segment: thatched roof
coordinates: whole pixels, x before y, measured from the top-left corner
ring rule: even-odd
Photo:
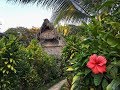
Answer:
[[[48,30],[46,31],[41,33],[39,37],[41,39],[50,39],[57,38],[57,36],[58,36],[56,31],[54,30]]]

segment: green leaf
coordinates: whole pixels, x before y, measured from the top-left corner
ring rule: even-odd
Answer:
[[[11,70],[15,70],[14,69],[11,65]]]
[[[5,73],[6,70],[1,71],[4,73]]]
[[[1,66],[0,71],[2,71],[4,67],[2,67]]]
[[[11,65],[9,64],[6,66],[9,68],[11,68]]]
[[[120,49],[120,44],[119,45],[118,43],[117,48]]]
[[[73,78],[72,84],[74,84],[79,78],[80,80],[80,75],[82,75],[82,73],[80,72],[76,74]]]
[[[108,85],[108,83],[106,79],[103,79],[102,84],[102,86],[103,90],[106,90],[106,88]]]
[[[79,90],[80,84],[80,76],[84,74],[80,72],[78,73],[73,77],[72,86],[70,90]]]
[[[111,68],[110,73],[113,78],[116,78],[118,72],[118,68],[114,66],[115,67]]]
[[[72,71],[75,70],[71,67],[67,67],[69,68],[65,71]]]
[[[120,38],[120,34],[118,34],[114,37],[119,38]]]
[[[10,71],[6,71],[7,75],[9,72]]]
[[[107,71],[110,72],[113,67],[113,65],[108,65],[107,67]]]
[[[107,38],[107,42],[110,46],[111,44],[111,47],[114,47],[118,45],[118,40],[114,38],[114,37],[109,35]]]
[[[82,20],[82,24],[86,26],[87,27],[89,27],[87,23],[83,21]]]
[[[13,62],[13,59],[10,58],[10,63]]]
[[[71,54],[70,59],[72,59],[73,58],[75,54],[73,52],[72,55]]]
[[[87,68],[86,70],[85,68],[85,75],[89,74],[91,71],[91,70]]]
[[[16,63],[13,59],[13,64],[17,65],[16,64]]]
[[[115,61],[110,63],[115,66],[119,66],[120,68],[120,60]]]
[[[9,62],[4,62],[6,64]]]
[[[103,8],[104,7],[106,7],[111,5],[116,1],[112,0],[107,0],[106,2],[101,5],[98,9],[99,10]]]
[[[101,82],[102,78],[100,74],[96,75],[94,75],[94,82],[95,86],[98,86]]]
[[[16,73],[16,69],[13,69],[14,73]]]
[[[120,84],[120,78],[115,78],[117,79],[113,79],[111,83],[107,86],[106,90],[116,90],[116,89]]]

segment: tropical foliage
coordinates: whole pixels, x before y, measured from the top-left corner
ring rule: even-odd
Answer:
[[[118,11],[115,10],[115,11],[106,14],[106,12],[98,15],[99,19],[97,19],[93,18],[91,22],[88,24],[87,25],[84,21],[82,26],[83,30],[83,31],[78,34],[69,36],[66,41],[68,42],[66,47],[65,47],[63,52],[64,60],[66,63],[66,68],[68,72],[69,70],[69,76],[73,77],[73,79],[69,78],[70,80],[68,81],[71,81],[69,85],[71,85],[70,89],[73,90],[92,90],[90,89],[97,90],[119,90],[120,88],[120,70],[119,72],[120,66],[120,42],[120,25],[118,16],[119,9],[117,9]],[[97,56],[93,57],[93,55],[97,54],[99,58],[97,60]],[[101,66],[97,66],[98,63]],[[84,35],[81,37],[79,36]]]
[[[19,37],[19,41],[22,42],[20,43],[26,46],[30,43],[31,40],[36,38],[36,34],[38,33],[39,29],[40,28],[33,27],[30,29],[22,27],[18,27],[16,28],[9,28],[9,29],[5,31],[5,35],[13,35],[17,37],[18,39]]]
[[[58,32],[64,37],[68,37],[67,36],[75,34],[74,35],[81,33],[79,31],[83,32],[81,31],[83,30],[82,26],[78,26],[70,24],[69,25],[65,24],[67,25],[58,25],[57,28]]]
[[[12,35],[10,35],[8,40],[6,37],[1,38],[0,41],[0,89],[3,90],[38,90],[43,86],[46,84],[51,82],[51,81],[59,78],[61,74],[60,66],[56,64],[58,64],[55,58],[51,56],[47,55],[48,54],[44,52],[36,40],[32,40],[26,48],[23,44],[20,44],[19,40],[20,39]]]

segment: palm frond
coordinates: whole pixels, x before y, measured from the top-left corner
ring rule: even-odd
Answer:
[[[40,4],[45,7],[48,8],[52,8],[54,12],[53,11],[52,20],[55,21],[57,23],[62,20],[73,21],[80,21],[82,18],[83,20],[89,17],[88,16],[81,8],[81,10],[77,10],[76,8],[70,0],[7,0],[9,1],[20,2],[24,4],[33,3],[37,3],[39,5]]]
[[[94,14],[96,14],[94,13],[98,10],[95,7],[100,5],[107,0],[7,0],[10,1],[19,2],[24,4],[33,3],[37,3],[38,6],[39,4],[43,6],[44,7],[48,8],[52,8],[53,12],[52,18],[51,19],[57,23],[62,20],[73,21],[77,22],[75,21],[77,21],[90,19],[89,18],[90,16]]]
[[[86,14],[79,11],[72,5],[67,5],[67,8],[65,8],[62,10],[58,11],[54,11],[52,16],[52,20],[56,21],[53,23],[57,24],[59,21],[63,20],[64,21],[65,20],[69,22],[80,22],[82,20],[87,20],[88,16]]]

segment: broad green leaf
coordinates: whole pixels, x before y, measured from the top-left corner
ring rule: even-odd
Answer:
[[[73,78],[72,84],[74,84],[79,78],[80,80],[80,75],[82,75],[82,73],[80,72],[76,74]]]
[[[118,45],[118,43],[117,39],[116,39],[112,36],[108,36],[107,38],[107,42],[110,46],[111,44],[111,47],[114,47]]]
[[[108,85],[108,83],[106,79],[103,79],[102,84],[102,86],[103,90],[106,90],[106,88]]]
[[[114,66],[115,67],[111,68],[110,73],[113,78],[117,78],[116,77],[118,73],[118,68]]]
[[[98,86],[101,82],[102,78],[101,75],[97,74],[99,75],[94,75],[94,82],[95,86]]]
[[[113,79],[111,83],[107,86],[106,90],[116,90],[116,89],[120,84],[120,79],[118,78],[114,79]]]
[[[108,65],[107,67],[107,71],[110,72],[112,67],[114,66],[112,65]]]
[[[80,84],[80,76],[83,75],[80,71],[79,73],[78,73],[73,77],[72,86],[70,90],[79,90]]]

